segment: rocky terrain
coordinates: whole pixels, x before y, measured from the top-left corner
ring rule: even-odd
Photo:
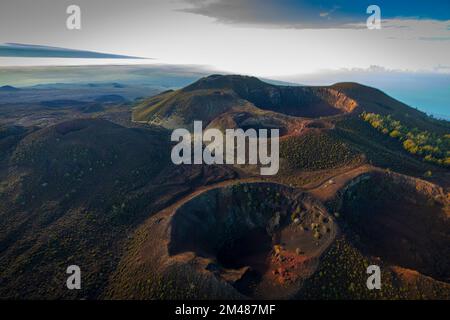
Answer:
[[[448,154],[446,138],[450,131],[449,122],[432,119],[375,89],[352,83],[342,83],[327,87],[280,86],[266,83],[254,77],[211,75],[181,89],[168,91],[131,103],[112,96],[82,105],[59,100],[45,107],[60,112],[65,109],[65,116],[45,123],[40,112],[32,122],[17,122],[9,109],[3,109],[9,120],[1,124],[0,137],[0,293],[1,298],[42,299],[222,299],[226,298],[295,299],[450,299],[450,174],[447,166],[429,162],[405,149],[401,142],[373,127],[360,117],[364,111],[392,117],[417,136],[424,131],[443,137],[439,145]],[[261,177],[252,165],[174,165],[170,160],[170,130],[181,126],[190,129],[194,120],[202,120],[205,128],[280,128],[280,170],[276,176]],[[83,271],[83,290],[70,291],[65,288],[66,266],[77,264]],[[381,266],[383,283],[382,290],[366,290],[367,266],[372,264]],[[102,108],[86,113],[97,102]]]
[[[270,183],[223,183],[222,186],[208,188],[193,196],[189,196],[152,217],[142,232],[148,235],[139,245],[140,249],[124,259],[125,262],[111,290],[112,297],[126,297],[128,293],[121,289],[125,281],[129,283],[128,270],[135,270],[137,274],[146,274],[144,279],[137,277],[131,280],[136,285],[144,285],[140,298],[145,298],[145,293],[158,292],[157,281],[145,282],[148,278],[153,279],[171,277],[177,274],[170,286],[183,290],[186,282],[192,283],[194,278],[203,281],[194,281],[197,291],[191,293],[193,297],[201,298],[203,294],[210,298],[230,297],[283,298],[293,297],[299,290],[304,279],[309,277],[316,269],[321,254],[328,248],[335,238],[339,230],[333,219],[321,204],[303,192],[282,185]],[[171,288],[162,288],[161,294],[167,294]],[[215,288],[208,294],[208,287]]]

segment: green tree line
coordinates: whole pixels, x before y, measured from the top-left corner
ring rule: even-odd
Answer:
[[[403,145],[403,148],[410,153],[419,156],[425,161],[447,167],[450,167],[450,133],[440,136],[435,133],[427,131],[422,131],[417,128],[409,128],[401,123],[400,121],[393,119],[390,115],[384,116],[379,114],[363,112],[360,117],[365,121],[369,123],[372,127],[385,134],[400,141]]]

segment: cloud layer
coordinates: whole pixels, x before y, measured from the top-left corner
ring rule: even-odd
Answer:
[[[5,44],[0,44],[0,56],[7,57],[41,57],[46,58],[50,57],[57,58],[73,58],[96,59],[146,59],[132,56],[120,55],[90,51],[76,50],[56,47],[11,43],[7,43]]]
[[[287,0],[186,0],[187,6],[182,11],[214,18],[219,22],[230,24],[235,24],[307,29],[338,28],[357,28],[365,25],[368,15],[366,10],[374,1],[358,0],[325,0],[321,1]],[[417,1],[396,0],[398,1],[376,1],[382,11],[382,19],[411,18],[445,21],[450,20],[450,2],[435,0]]]

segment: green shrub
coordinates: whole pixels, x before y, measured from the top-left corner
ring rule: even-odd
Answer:
[[[450,135],[446,134],[439,136],[438,134],[424,130],[422,131],[416,128],[409,128],[401,124],[400,121],[395,120],[390,116],[385,116],[373,113],[362,113],[361,118],[383,134],[389,134],[389,136],[402,142],[403,148],[411,154],[419,156],[425,161],[444,166],[450,166],[450,160],[448,156],[450,153]]]

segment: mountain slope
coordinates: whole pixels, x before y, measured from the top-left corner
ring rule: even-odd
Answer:
[[[289,116],[315,118],[366,111],[383,114],[389,114],[412,127],[427,130],[431,128],[440,132],[448,130],[448,126],[442,124],[442,122],[430,120],[424,113],[410,107],[390,97],[379,90],[355,83],[338,83],[331,86],[280,86],[266,83],[254,77],[235,75],[213,75],[199,79],[194,83],[180,90],[166,92],[140,102],[133,110],[133,120],[141,122],[155,122],[164,126],[172,127],[176,124],[188,124],[194,120],[202,120],[208,123],[217,116],[228,112],[232,110],[241,109],[252,105],[260,110],[271,111]]]
[[[85,119],[65,122],[32,132],[21,139],[13,148],[12,154],[7,161],[7,170],[1,170],[2,178],[0,188],[0,297],[5,298],[51,299],[62,298],[95,298],[100,294],[125,247],[124,243],[136,226],[149,216],[192,188],[211,182],[233,177],[233,172],[225,167],[173,166],[170,160],[170,137],[166,130],[152,128],[146,129],[126,128],[105,120]],[[66,268],[73,264],[80,266],[83,276],[83,290],[69,291],[65,286]]]
[[[331,86],[331,87],[357,102],[360,107],[359,110],[383,115],[389,115],[393,118],[400,121],[411,128],[417,128],[421,130],[430,130],[440,134],[444,134],[450,132],[450,126],[449,122],[436,120],[430,118],[426,114],[399,101],[387,95],[380,90],[370,87],[355,83],[350,83],[338,83]]]
[[[212,116],[217,116],[228,111],[250,104],[262,110],[277,112],[290,116],[307,117],[316,117],[334,115],[353,111],[357,106],[356,101],[350,99],[333,88],[325,87],[303,87],[279,86],[266,83],[254,77],[213,75],[201,79],[185,88],[175,91],[167,92],[143,101],[133,109],[133,120],[147,122],[157,121],[164,126],[170,126],[170,122],[180,122],[184,124],[193,119],[203,120],[209,122]],[[211,105],[215,106],[211,111]]]
[[[329,87],[300,87],[271,85],[252,77],[212,75],[179,90],[169,91],[140,101],[133,111],[134,120],[157,125],[130,128],[97,118],[72,120],[41,128],[13,126],[0,128],[0,296],[6,298],[36,299],[167,298],[230,298],[234,297],[324,299],[400,299],[435,298],[446,299],[450,296],[448,246],[450,176],[447,169],[428,163],[404,150],[401,142],[375,129],[358,115],[364,111],[388,115],[399,119],[408,126],[439,133],[447,132],[448,123],[436,121],[375,89],[352,83],[339,83]],[[170,159],[170,127],[191,127],[194,120],[204,120],[204,127],[226,128],[280,128],[280,169],[277,175],[262,178],[254,166],[173,165]],[[367,291],[366,267],[371,264],[382,266],[383,290]],[[82,269],[82,290],[68,291],[65,286],[66,268],[74,263]]]

